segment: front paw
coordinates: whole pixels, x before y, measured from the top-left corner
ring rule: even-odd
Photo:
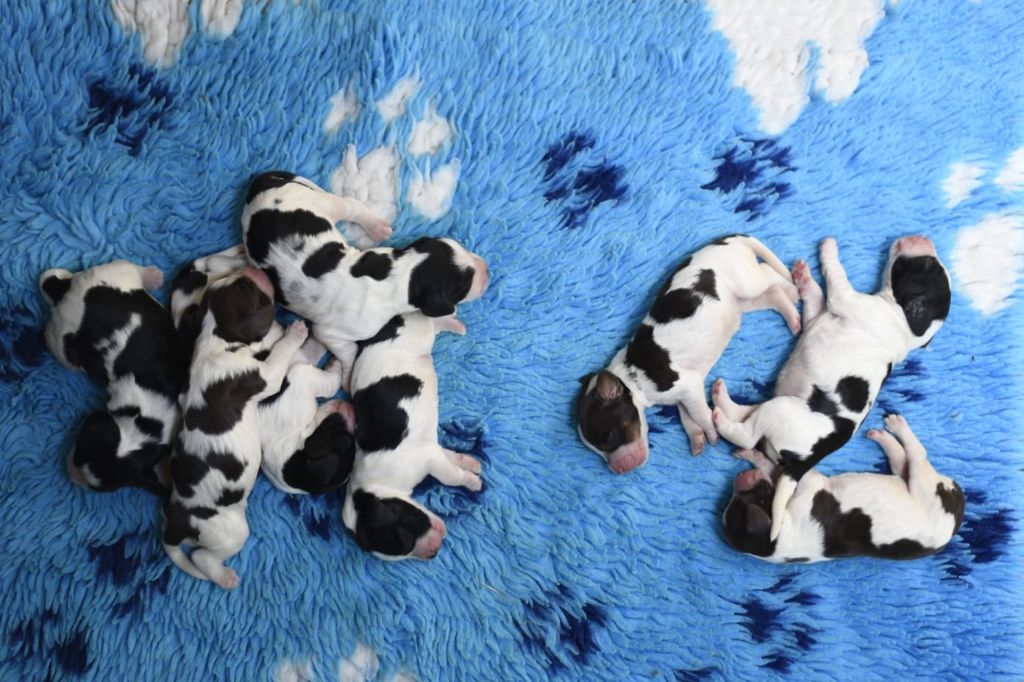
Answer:
[[[820,256],[821,260],[838,259],[838,247],[835,238],[829,237],[822,241],[820,248]]]
[[[388,221],[381,219],[377,219],[367,223],[363,226],[368,236],[375,241],[381,242],[389,238],[393,233],[392,227]]]
[[[474,473],[466,472],[466,482],[464,483],[464,487],[473,492],[479,492],[483,486],[480,476]]]
[[[290,324],[286,331],[287,338],[292,342],[300,345],[307,339],[309,332],[305,322],[301,320],[296,320]]]

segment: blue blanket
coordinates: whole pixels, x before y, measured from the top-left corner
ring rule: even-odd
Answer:
[[[0,6],[0,489],[0,680],[289,680],[794,679],[989,679],[1022,675],[1024,638],[1021,521],[1022,312],[1017,286],[1024,257],[1024,14],[1017,0],[858,2],[832,18],[837,3],[745,3],[487,2],[373,0],[247,3],[239,18],[229,2],[91,1],[13,2]],[[118,258],[160,266],[169,276],[186,261],[240,241],[239,212],[248,178],[276,167],[373,199],[396,212],[394,245],[428,234],[458,238],[490,262],[493,284],[484,298],[463,308],[468,337],[441,336],[436,347],[443,445],[481,457],[487,486],[479,495],[427,484],[416,495],[446,520],[450,534],[435,561],[386,563],[361,552],[343,530],[338,497],[289,497],[260,479],[250,500],[251,541],[231,563],[243,581],[233,593],[190,578],[170,565],[158,543],[159,502],[142,491],[88,494],[66,480],[63,458],[84,415],[104,401],[101,389],[57,364],[41,341],[45,313],[35,280],[46,267],[79,269]],[[930,345],[894,369],[866,423],[877,429],[886,410],[905,413],[940,471],[959,480],[969,499],[963,526],[945,551],[908,564],[865,559],[780,568],[731,551],[721,538],[720,515],[739,464],[724,443],[693,459],[674,409],[651,410],[651,461],[628,475],[616,476],[577,440],[572,415],[579,377],[602,366],[627,339],[675,263],[710,239],[739,231],[757,235],[788,263],[805,257],[817,271],[817,243],[831,234],[856,288],[875,290],[887,247],[898,235],[928,233],[954,276],[949,321]],[[709,378],[725,377],[740,400],[761,401],[794,342],[778,314],[751,313]],[[860,433],[822,467],[827,472],[884,469],[882,452]],[[360,159],[378,149],[397,162],[374,177],[341,168],[349,144]]]

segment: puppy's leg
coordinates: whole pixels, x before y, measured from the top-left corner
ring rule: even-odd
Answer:
[[[777,467],[768,457],[758,450],[754,449],[738,449],[734,451],[733,456],[737,458],[748,462],[771,479],[774,479]]]
[[[234,246],[212,255],[196,259],[194,265],[197,271],[207,274],[211,282],[247,265],[247,261],[243,244],[238,244]]]
[[[317,339],[326,345],[327,349],[333,354],[340,367],[341,385],[342,390],[349,392],[351,383],[351,375],[358,349],[357,342],[340,339],[330,339],[320,335],[318,327],[314,324],[312,332]]]
[[[262,392],[255,397],[259,400],[279,392],[283,380],[292,364],[292,360],[308,336],[308,331],[303,321],[299,320],[290,325],[284,334],[275,344],[260,369],[261,376],[267,385]]]
[[[707,441],[714,445],[718,443],[718,433],[713,422],[711,412],[706,400],[704,388],[704,377],[691,373],[685,373],[680,376],[672,393],[674,398],[682,405],[689,416],[704,433]]]
[[[935,498],[937,484],[943,480],[927,458],[927,452],[907,423],[906,419],[902,415],[894,414],[885,417],[885,428],[901,442],[906,455],[905,478],[912,496],[923,500]]]
[[[332,359],[325,369],[320,369],[310,364],[296,364],[288,371],[289,384],[309,394],[310,400],[318,397],[327,398],[333,397],[338,391],[341,385],[341,369],[340,364],[336,359]]]
[[[193,551],[190,558],[193,564],[223,589],[234,589],[239,583],[239,578],[236,572],[222,563],[239,553],[249,537],[249,528],[243,512],[233,509],[223,511],[218,520],[218,539],[223,539],[214,548],[200,547]]]
[[[906,482],[908,481],[907,470],[907,455],[905,450],[896,438],[887,431],[873,429],[866,432],[866,436],[877,443],[886,455],[893,474],[901,478]]]
[[[833,312],[837,312],[837,306],[841,308],[842,304],[856,293],[849,281],[838,256],[838,247],[834,238],[826,238],[820,245],[820,260],[821,268],[827,287],[827,296],[826,303]]]
[[[324,192],[320,198],[323,202],[324,207],[330,217],[334,222],[343,221],[357,224],[373,242],[380,242],[390,237],[392,233],[391,224],[379,217],[367,206],[358,200]]]
[[[712,399],[714,406],[720,408],[730,420],[741,422],[744,421],[757,406],[755,405],[740,405],[734,402],[729,395],[725,382],[721,379],[717,379],[714,383],[712,389]]]
[[[433,324],[436,331],[445,331],[454,333],[460,335],[466,335],[466,325],[456,318],[454,313],[451,315],[442,317],[432,318]]]
[[[327,351],[326,347],[319,341],[315,338],[309,337],[300,348],[299,352],[294,356],[293,361],[314,365],[318,364],[320,360]]]
[[[799,260],[793,265],[792,276],[802,303],[802,322],[804,329],[819,315],[824,306],[824,293],[816,280],[811,276],[808,264],[804,260]]]
[[[451,486],[462,486],[473,491],[478,491],[482,489],[482,482],[478,473],[474,472],[465,467],[478,467],[479,463],[473,458],[438,447],[430,456],[429,465],[429,474],[433,476],[444,485]],[[477,463],[473,466],[468,461]]]
[[[774,310],[780,313],[786,321],[788,327],[792,334],[798,334],[801,329],[801,320],[794,301],[796,290],[790,283],[785,286],[773,285],[756,298],[744,299],[739,300],[740,309],[744,312],[766,309]]]
[[[805,446],[793,447],[795,441],[802,441],[812,437],[811,446],[822,434],[818,434],[815,421],[808,425],[811,428],[797,429],[793,425],[801,425],[814,417],[804,401],[791,396],[781,396],[752,407],[744,421],[732,420],[721,407],[716,406],[712,414],[715,425],[721,435],[735,445],[743,449],[754,449],[762,438],[768,438],[777,450],[790,449],[804,452]],[[821,415],[816,415],[826,420],[830,427],[831,422]]]
[[[482,471],[482,467],[479,460],[471,456],[444,448],[442,450],[446,457],[460,468],[466,471],[479,475]]]
[[[680,404],[677,408],[682,425],[688,437],[692,456],[696,456],[701,454],[706,444],[706,437],[703,429],[690,417],[684,405]]]

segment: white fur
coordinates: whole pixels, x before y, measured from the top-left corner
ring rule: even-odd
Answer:
[[[418,156],[426,154],[434,154],[451,139],[454,134],[454,130],[450,122],[438,114],[433,102],[428,102],[423,118],[416,121],[408,143],[408,151],[413,156]]]
[[[1001,187],[1004,191],[1013,192],[1024,190],[1024,146],[1014,151],[1009,157],[1006,163],[995,179],[995,183]]]
[[[421,174],[418,170],[415,178],[410,181],[407,195],[407,199],[411,206],[421,215],[431,221],[437,220],[449,211],[458,182],[461,165],[457,158],[450,163],[445,165],[431,173],[429,160],[425,171]]]
[[[361,642],[357,642],[356,647],[349,658],[340,660],[338,682],[365,682],[376,678],[379,670],[379,660],[376,652]]]
[[[760,405],[740,406],[731,401],[723,381],[716,382],[712,392],[715,408],[713,416],[719,434],[740,448],[753,449],[762,438],[767,440],[766,455],[777,462],[783,449],[806,455],[820,439],[835,431],[831,417],[811,410],[807,403],[815,387],[831,393],[843,377],[856,376],[868,381],[867,405],[855,414],[840,404],[838,416],[853,421],[855,433],[867,413],[887,373],[887,366],[901,362],[911,350],[927,343],[941,325],[941,321],[935,321],[922,337],[917,337],[910,330],[903,311],[894,299],[890,279],[891,267],[903,239],[894,243],[879,292],[870,296],[853,290],[839,261],[835,239],[825,239],[821,246],[821,265],[828,287],[827,305],[819,285],[807,274],[806,263],[799,263],[793,274],[803,301],[803,333],[776,381],[774,398]],[[797,481],[784,473],[777,482],[773,508],[772,540],[778,536],[783,509],[796,488]]]
[[[385,123],[390,123],[404,113],[407,101],[418,91],[422,84],[417,68],[416,73],[399,80],[388,94],[377,102],[377,110]]]
[[[331,109],[323,122],[323,130],[325,134],[331,134],[335,132],[348,120],[357,120],[361,109],[355,90],[355,77],[349,81],[347,88],[339,90],[330,98]]]
[[[179,0],[111,0],[111,8],[115,18],[127,33],[141,32],[143,47],[143,55],[146,62],[158,66],[167,67],[173,64],[190,30],[189,5]]]
[[[942,184],[943,189],[947,197],[946,208],[953,208],[968,198],[982,183],[981,179],[986,170],[980,165],[963,162],[957,162],[951,165],[949,174]]]
[[[383,498],[400,498],[418,507],[430,516],[440,537],[435,536],[429,539],[440,543],[444,526],[440,519],[411,498],[412,489],[429,475],[448,486],[462,486],[475,491],[482,488],[479,462],[470,456],[445,450],[438,442],[438,404],[437,377],[431,354],[437,330],[464,330],[449,318],[429,318],[419,313],[403,315],[404,323],[395,338],[365,346],[353,367],[351,391],[353,395],[385,378],[407,374],[422,382],[422,388],[415,397],[401,401],[399,405],[408,415],[406,435],[396,449],[368,452],[358,448],[343,508],[343,521],[348,529],[354,531],[358,522],[352,496],[361,489]],[[392,560],[405,557],[378,555],[382,558]]]
[[[336,195],[353,199],[366,206],[374,217],[387,223],[393,223],[398,214],[398,155],[394,147],[378,147],[365,154],[361,159],[357,157],[355,145],[348,145],[342,162],[331,175],[329,189]],[[357,248],[369,248],[378,244],[382,239],[345,229],[346,236]]]
[[[1014,213],[988,214],[975,225],[961,230],[957,237],[953,258],[953,268],[961,289],[968,297],[974,307],[986,315],[993,315],[1008,306],[1024,272],[1024,215]]]
[[[624,383],[631,393],[641,421],[641,437],[639,443],[628,443],[608,455],[597,450],[580,435],[585,445],[607,459],[610,465],[620,457],[627,457],[636,467],[647,459],[647,422],[643,410],[654,405],[676,405],[694,455],[702,451],[706,440],[718,441],[705,395],[705,378],[739,328],[742,313],[767,308],[777,310],[786,318],[792,332],[799,333],[800,323],[795,304],[797,293],[786,268],[770,250],[753,237],[732,236],[725,245],[711,245],[693,254],[690,263],[673,275],[668,291],[690,287],[696,282],[700,272],[706,269],[714,272],[718,299],[705,298],[692,316],[660,324],[648,313],[642,324],[653,327],[654,341],[669,353],[671,367],[680,377],[670,389],[661,392],[642,370],[627,363],[628,345],[617,352],[607,369]],[[594,377],[587,390],[594,390],[597,381]]]
[[[240,20],[244,4],[242,0],[202,0],[201,9],[202,26],[206,33],[215,37],[224,38],[229,37],[235,30]]]

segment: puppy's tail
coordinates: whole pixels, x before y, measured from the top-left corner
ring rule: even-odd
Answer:
[[[193,577],[202,580],[209,580],[209,578],[198,569],[185,554],[180,545],[173,545],[163,544],[165,551],[172,562],[182,570]]]
[[[744,236],[736,240],[748,247],[753,253],[766,263],[774,270],[784,277],[787,281],[792,282],[792,276],[790,271],[775,254],[760,241],[754,237],[750,236]]]

